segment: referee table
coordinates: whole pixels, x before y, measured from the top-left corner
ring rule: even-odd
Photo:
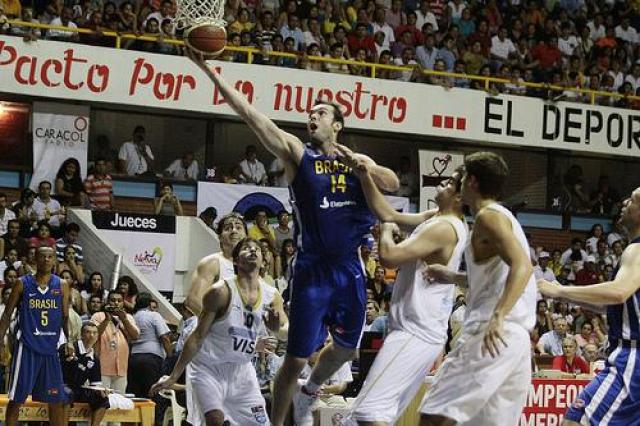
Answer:
[[[112,409],[108,409],[104,418],[103,422],[137,423],[143,426],[154,426],[155,403],[149,400],[143,400],[141,401],[134,401],[134,409],[130,410]],[[45,422],[49,420],[48,411],[48,403],[33,402],[29,397],[26,402],[21,406],[19,417],[19,421]],[[86,422],[90,421],[91,411],[88,404],[84,403],[74,403],[70,410],[70,416],[69,421],[78,422]],[[7,394],[0,394],[0,420],[5,421],[6,409],[9,401]]]

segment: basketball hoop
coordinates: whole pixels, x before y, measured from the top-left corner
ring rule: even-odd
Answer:
[[[226,28],[226,21],[223,19],[224,15],[224,0],[176,0],[177,12],[174,20],[174,24],[177,29],[191,28],[210,25],[222,28]]]

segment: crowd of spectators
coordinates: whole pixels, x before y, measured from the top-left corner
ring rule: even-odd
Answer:
[[[596,103],[637,109],[639,103],[625,96],[637,94],[640,83],[640,53],[637,28],[640,24],[640,8],[637,2],[614,0],[352,0],[348,1],[320,0],[316,2],[261,0],[229,0],[224,3],[224,18],[227,22],[228,46],[257,48],[253,63],[370,77],[371,72],[365,63],[408,66],[414,70],[400,71],[377,68],[375,77],[442,85],[448,87],[485,88],[483,81],[422,74],[422,70],[448,71],[464,74],[500,77],[510,82],[491,84],[490,89],[498,92],[590,103],[591,96],[567,90],[524,87],[522,82],[540,82],[568,88],[581,88],[620,93],[622,98],[596,97]],[[41,37],[101,46],[115,46],[115,38],[103,36],[105,29],[122,34],[158,36],[157,41],[125,38],[123,48],[177,55],[183,54],[182,47],[166,41],[182,37],[173,24],[176,7],[175,0],[158,0],[147,2],[77,1],[47,0],[23,5],[17,0],[3,0],[1,32],[33,39]],[[4,18],[95,30],[91,35],[61,30],[41,30],[8,24]],[[247,62],[247,53],[229,50],[222,55],[222,60]],[[337,59],[349,59],[363,64],[344,64],[310,60],[318,56]],[[291,53],[296,56],[274,56],[273,52]]]

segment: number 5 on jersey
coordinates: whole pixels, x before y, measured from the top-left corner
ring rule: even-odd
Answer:
[[[43,311],[45,310],[41,311],[41,324],[44,328],[45,327],[48,325],[48,311]]]

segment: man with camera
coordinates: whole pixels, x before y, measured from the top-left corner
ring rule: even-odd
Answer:
[[[66,393],[68,397],[68,402],[65,406],[65,415],[67,422],[70,412],[70,407],[69,403],[82,402],[88,403],[91,409],[91,426],[99,426],[109,406],[108,389],[102,389],[100,363],[94,351],[94,347],[98,339],[98,327],[90,321],[85,321],[82,326],[81,333],[82,338],[74,344],[75,354],[68,357],[61,348],[59,354],[61,361]],[[87,384],[95,388],[88,389]]]
[[[140,332],[132,315],[125,312],[124,307],[124,298],[122,293],[113,289],[109,294],[107,303],[101,312],[97,312],[92,316],[91,321],[98,325],[98,347],[102,384],[106,387],[124,394],[127,386],[127,376],[129,352],[128,340],[136,340],[139,336]]]

